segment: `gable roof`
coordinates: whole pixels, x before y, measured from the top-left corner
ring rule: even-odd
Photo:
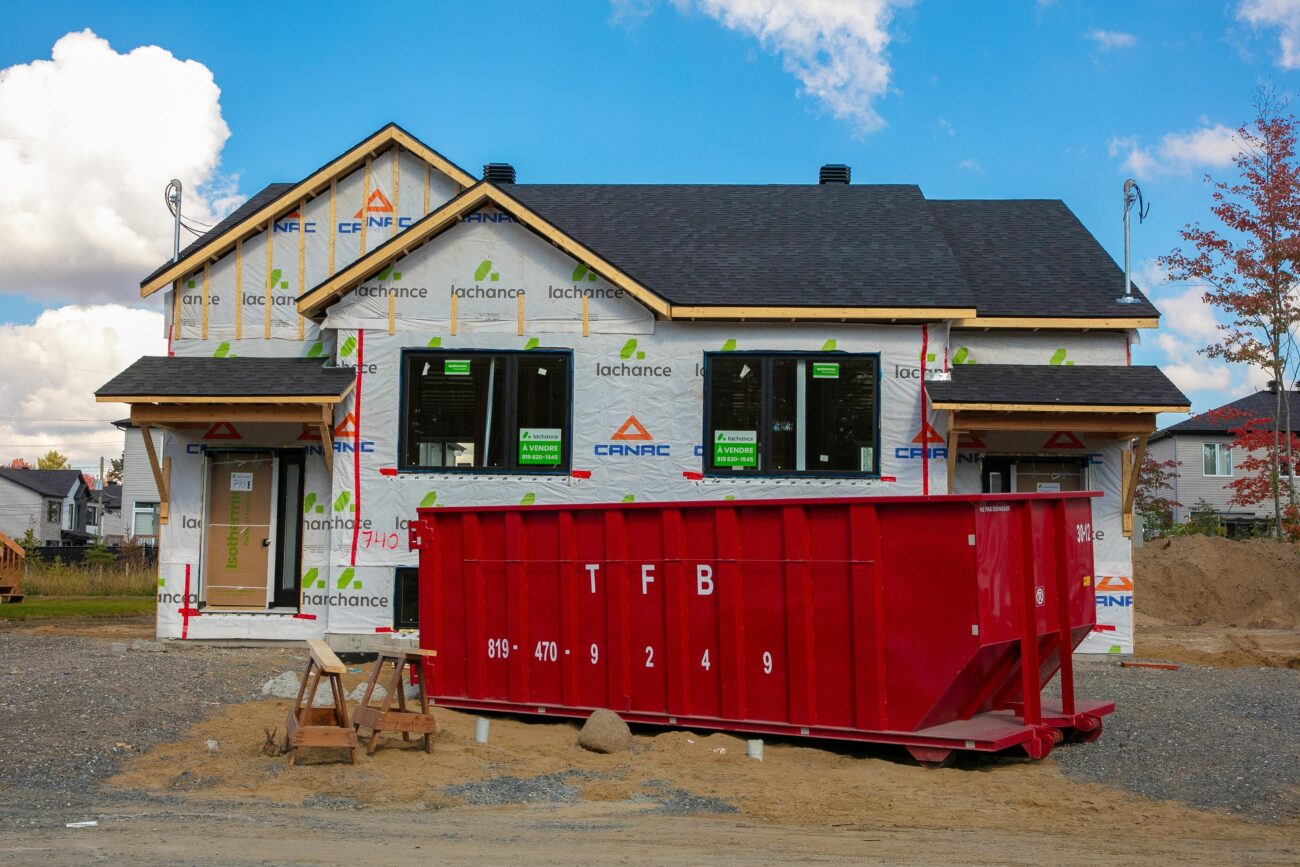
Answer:
[[[0,478],[6,479],[43,496],[65,498],[78,481],[83,481],[81,471],[69,469],[50,470],[6,468],[0,468]]]
[[[507,189],[556,228],[592,247],[676,307],[795,307],[974,308],[959,266],[917,185],[651,185],[515,184]]]
[[[1136,286],[1132,289],[1139,302],[1122,306],[1115,301],[1123,292],[1124,272],[1062,200],[930,200],[928,204],[959,265],[977,307],[979,317],[1132,319],[1160,317],[1158,311]]]
[[[1245,421],[1255,418],[1267,419],[1270,423],[1275,417],[1277,395],[1267,390],[1263,390],[1238,399],[1222,406],[1197,415],[1159,430],[1153,437],[1160,438],[1176,434],[1210,433],[1227,435],[1234,429],[1241,427]],[[1294,426],[1300,428],[1300,391],[1292,391],[1289,396],[1295,408],[1293,412]],[[1269,424],[1265,429],[1271,430],[1273,426]]]
[[[537,185],[480,183],[301,296],[298,312],[313,317],[339,297],[484,204],[496,205],[664,318],[847,319],[954,319],[957,325],[1118,328],[1155,327],[1160,312],[1134,287],[1138,303],[1121,306],[1122,270],[1060,200],[930,201],[913,185]]]
[[[264,399],[268,402],[303,402],[336,403],[352,389],[357,373],[351,368],[325,367],[319,359],[244,357],[227,358],[146,356],[139,359],[95,392],[97,402],[176,402],[199,401],[215,403]]]
[[[1056,411],[1076,407],[1090,411],[1129,412],[1185,412],[1191,403],[1157,366],[1139,366],[967,364],[954,367],[948,380],[927,380],[925,387],[935,409],[1025,410]]]
[[[200,267],[206,258],[223,255],[240,240],[261,231],[266,224],[297,208],[301,200],[313,198],[332,181],[353,170],[375,152],[399,145],[433,165],[462,187],[468,187],[476,181],[471,175],[394,123],[389,124],[319,168],[297,184],[271,184],[257,194],[261,198],[254,208],[252,199],[234,213],[244,213],[236,220],[228,218],[188,246],[177,261],[164,264],[141,282],[141,297],[147,297]]]

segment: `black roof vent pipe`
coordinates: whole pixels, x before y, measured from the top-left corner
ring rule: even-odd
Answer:
[[[819,184],[849,184],[851,180],[851,167],[844,164],[826,164],[821,167],[819,173]]]
[[[516,171],[512,164],[506,163],[488,163],[483,166],[483,180],[498,184],[516,184]]]
[[[1270,379],[1267,383],[1267,391],[1274,394],[1278,393],[1279,389],[1279,385],[1278,380],[1274,379]]]

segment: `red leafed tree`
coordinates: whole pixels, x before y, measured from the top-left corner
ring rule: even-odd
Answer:
[[[1158,461],[1148,454],[1144,457],[1139,473],[1137,486],[1134,493],[1134,511],[1143,516],[1149,528],[1161,530],[1168,528],[1174,509],[1182,505],[1172,497],[1174,479],[1181,462],[1174,460]]]
[[[1211,418],[1235,425],[1229,431],[1234,438],[1231,444],[1234,454],[1234,478],[1224,486],[1232,491],[1229,504],[1241,506],[1252,506],[1271,500],[1279,486],[1292,484],[1296,472],[1300,470],[1295,461],[1300,458],[1300,437],[1293,433],[1284,434],[1290,441],[1280,443],[1276,427],[1272,419],[1252,416],[1240,410],[1220,409],[1208,414]],[[1295,539],[1300,535],[1300,511],[1290,502],[1280,510],[1278,523],[1284,536]],[[1281,472],[1281,478],[1275,477],[1274,472]]]
[[[21,469],[32,469],[32,465],[24,459],[20,457],[16,457],[4,466],[8,468]]]
[[[1221,338],[1203,350],[1209,356],[1257,367],[1278,383],[1275,416],[1277,422],[1263,437],[1272,441],[1265,453],[1271,465],[1265,476],[1276,517],[1275,530],[1279,538],[1283,535],[1282,490],[1292,511],[1297,507],[1293,476],[1282,474],[1281,468],[1292,465],[1294,452],[1286,373],[1295,343],[1292,330],[1300,323],[1300,292],[1296,292],[1300,269],[1300,159],[1296,159],[1297,121],[1271,89],[1260,89],[1255,100],[1256,117],[1235,132],[1240,150],[1234,160],[1238,175],[1231,183],[1206,178],[1212,189],[1211,213],[1219,226],[1186,225],[1180,235],[1192,247],[1188,253],[1180,247],[1159,259],[1173,280],[1207,284],[1204,300],[1225,313],[1230,322],[1220,325]]]

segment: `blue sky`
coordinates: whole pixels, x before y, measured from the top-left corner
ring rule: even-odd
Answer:
[[[1182,287],[1155,285],[1149,260],[1175,246],[1180,225],[1206,216],[1205,171],[1225,175],[1224,130],[1250,119],[1252,90],[1266,80],[1289,92],[1300,92],[1300,57],[1283,53],[1282,36],[1300,32],[1298,0],[1139,3],[1023,0],[986,3],[928,0],[900,6],[869,0],[823,14],[814,0],[589,1],[415,4],[28,3],[0,29],[0,69],[47,59],[56,40],[88,28],[122,54],[149,44],[207,68],[220,92],[213,109],[229,130],[212,175],[245,196],[271,181],[294,181],[380,125],[394,119],[473,173],[486,161],[512,161],[524,181],[812,183],[822,162],[849,162],[855,182],[914,182],[930,197],[1062,198],[1118,260],[1121,254],[1120,185],[1135,169],[1152,208],[1133,238],[1140,279],[1171,319],[1159,336],[1148,332],[1134,360],[1179,366],[1177,377],[1202,409],[1249,387],[1247,376],[1189,356],[1202,343],[1208,316]],[[92,298],[71,279],[6,278],[0,256],[0,321],[26,327],[44,310],[72,303],[132,302],[131,276],[138,280],[141,253],[119,272],[107,267]],[[169,255],[168,220],[159,187],[147,212],[149,262]],[[137,101],[155,120],[137,124],[144,139],[151,123],[166,124],[177,106],[141,90]],[[850,83],[814,94],[806,64]],[[806,37],[800,26],[830,20],[840,37]],[[5,144],[4,83],[0,78],[0,154]],[[85,151],[93,154],[96,135],[81,128]],[[0,425],[0,457],[9,441]]]

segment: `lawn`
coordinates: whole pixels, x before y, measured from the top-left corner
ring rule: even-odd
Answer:
[[[0,603],[0,621],[76,617],[127,617],[154,614],[156,600],[151,596],[30,596],[20,603]]]

